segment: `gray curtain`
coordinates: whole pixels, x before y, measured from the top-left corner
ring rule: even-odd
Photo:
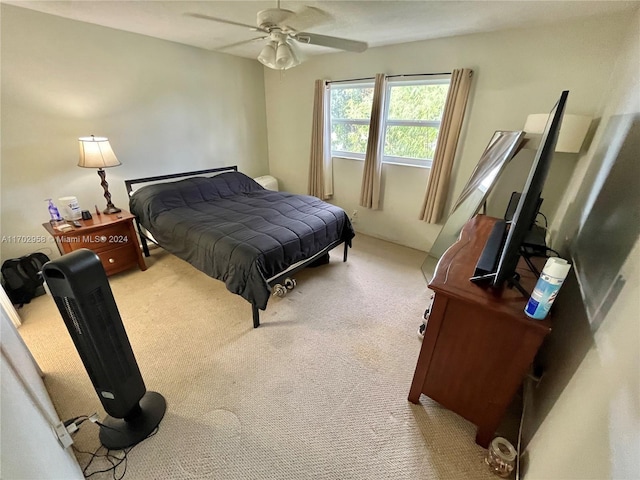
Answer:
[[[386,90],[386,75],[376,73],[371,117],[370,122],[369,133],[361,188],[360,205],[366,208],[370,208],[375,210],[379,208],[380,197],[383,149],[384,147],[384,124],[383,120]]]
[[[420,219],[430,223],[438,223],[442,215],[447,197],[451,173],[471,85],[473,72],[471,69],[457,69],[452,72],[451,82],[446,101],[432,166],[429,175],[427,187],[420,214]]]
[[[313,115],[310,154],[310,161],[308,185],[308,193],[321,199],[329,199],[333,194],[333,177],[332,172],[330,119],[329,104],[329,92],[326,80],[315,80]]]

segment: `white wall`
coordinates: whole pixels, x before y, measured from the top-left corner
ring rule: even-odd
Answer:
[[[623,285],[619,292],[602,284],[608,309],[599,319],[588,318],[593,335],[589,338],[585,356],[566,386],[562,385],[561,394],[527,447],[527,479],[561,478],[566,479],[640,479],[640,329],[638,325],[638,293],[640,289],[640,239],[636,243],[618,273],[617,285]],[[585,223],[603,184],[616,159],[618,145],[605,135],[610,119],[616,117],[637,119],[640,113],[640,10],[630,16],[630,27],[622,30],[626,35],[617,55],[617,62],[611,73],[610,88],[600,109],[600,126],[590,150],[581,160],[560,206],[561,213],[552,226],[552,232],[560,233],[556,248],[574,250],[570,244]],[[572,343],[571,332],[562,339],[565,346],[577,352],[585,349],[584,345]],[[638,177],[630,172],[627,188],[638,188]],[[592,187],[583,196],[585,182]],[[555,375],[551,375],[542,381],[553,381]],[[628,132],[632,135],[640,135],[636,129]],[[590,265],[586,263],[583,267],[588,273]],[[629,218],[629,222],[637,222],[638,218]],[[556,387],[547,385],[547,391]],[[574,337],[580,336],[576,330]]]
[[[54,434],[51,425],[60,421],[49,397],[32,357],[9,318],[4,306],[0,310],[0,318],[2,354],[0,363],[1,393],[1,421],[0,436],[1,450],[0,477],[6,479],[42,479],[47,478],[82,479],[83,475],[71,449],[63,449]],[[41,408],[37,408],[34,402],[38,403]]]
[[[623,479],[634,480],[640,477],[640,366],[640,335],[638,331],[638,292],[640,288],[640,277],[638,263],[640,256],[640,242],[638,242],[628,261],[620,272],[626,282],[615,303],[593,338],[593,344],[527,447],[526,480],[566,479],[585,480]]]
[[[1,4],[1,128],[1,232],[4,236],[45,234],[41,224],[49,219],[45,198],[77,195],[82,208],[93,211],[95,203],[103,210],[106,203],[96,170],[77,167],[79,136],[107,136],[122,165],[106,170],[114,205],[128,208],[123,179],[238,164],[241,172],[256,176],[268,173],[265,103],[262,66],[258,62],[44,14]],[[3,259],[34,251],[43,245],[3,242],[1,254]],[[47,248],[56,256],[58,250],[49,242]]]
[[[96,173],[76,167],[78,135],[107,135],[123,165],[107,171],[115,205],[127,207],[122,179],[233,163],[252,176],[267,174],[267,119],[270,173],[280,179],[282,189],[306,193],[313,83],[316,78],[341,79],[386,74],[448,71],[459,66],[474,68],[475,80],[450,197],[456,197],[495,129],[521,129],[527,114],[547,111],[562,89],[571,89],[568,113],[610,116],[637,102],[638,16],[621,15],[565,23],[552,27],[473,35],[373,49],[363,54],[336,54],[315,58],[282,75],[266,69],[264,90],[261,66],[256,62],[1,5],[2,112],[1,219],[2,235],[42,235],[47,213],[44,198],[76,194],[85,208],[104,203]],[[637,469],[638,423],[638,366],[637,293],[639,284],[637,263],[626,263],[621,272],[628,281],[596,335],[594,345],[530,444],[528,478],[621,478]],[[426,251],[441,228],[416,220],[428,172],[417,168],[384,166],[384,211],[374,213],[357,206],[362,163],[339,159],[335,165],[335,202],[350,211],[359,209],[358,230]],[[15,383],[3,366],[3,433],[17,431],[17,424],[6,423],[23,415],[24,401],[15,391]],[[552,230],[558,231],[589,163],[589,154],[579,162],[576,175],[560,205]],[[2,258],[35,250],[33,245],[3,243]],[[554,178],[556,204],[567,182],[570,171]],[[613,68],[619,58],[628,68]],[[3,458],[9,439],[3,438]],[[627,76],[611,78],[611,71]],[[632,259],[640,255],[637,244]]]
[[[477,162],[495,130],[521,130],[528,114],[549,112],[563,89],[571,90],[567,113],[593,115],[609,87],[608,80],[622,37],[620,26],[629,23],[624,14],[562,23],[558,25],[439,39],[387,47],[373,48],[362,54],[340,53],[316,57],[283,74],[273,71],[265,72],[270,172],[280,180],[283,189],[306,194],[312,110],[313,81],[318,78],[334,80],[369,77],[379,72],[391,74],[447,72],[460,67],[472,68],[475,72],[466,119],[457,156],[449,204],[456,198]],[[335,164],[335,202],[350,213],[358,208],[358,231],[427,251],[442,226],[425,224],[417,219],[427,180],[428,170],[408,167],[385,166],[383,211],[370,211],[358,206],[362,163],[338,159]],[[546,205],[551,205],[551,218],[573,167],[572,163],[568,169],[564,164],[550,174],[556,181],[554,187],[544,193]],[[520,167],[523,184],[530,165],[525,162]]]

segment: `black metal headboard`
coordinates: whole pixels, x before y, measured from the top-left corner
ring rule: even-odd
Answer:
[[[191,176],[198,176],[210,174],[217,174],[230,171],[238,171],[238,167],[235,165],[233,166],[221,167],[210,169],[188,172],[149,177],[127,180],[125,182],[127,193],[130,196],[133,190],[132,186],[136,184],[153,182]]]

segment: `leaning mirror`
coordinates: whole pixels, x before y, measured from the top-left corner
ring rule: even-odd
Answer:
[[[430,281],[437,261],[448,248],[457,240],[462,228],[469,219],[478,212],[486,200],[501,173],[510,160],[524,144],[525,131],[496,131],[491,139],[458,199],[453,206],[451,212],[428,254],[422,266],[422,271],[426,279]]]

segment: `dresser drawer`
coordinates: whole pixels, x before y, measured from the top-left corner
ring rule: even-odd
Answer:
[[[92,250],[97,253],[121,247],[131,242],[129,226],[127,222],[124,222],[91,231],[82,232],[75,235],[73,241],[69,241],[70,250],[76,250],[82,248],[87,248]]]
[[[136,251],[137,245],[130,241],[128,244],[109,250],[96,252],[100,259],[107,274],[108,275],[122,271],[136,265],[138,252]]]

